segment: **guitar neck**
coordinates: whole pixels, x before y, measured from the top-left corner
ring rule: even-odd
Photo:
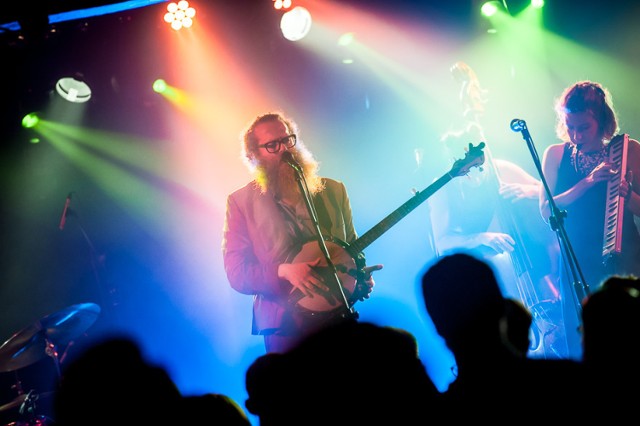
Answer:
[[[421,204],[453,178],[452,172],[448,172],[430,185],[422,191],[417,193],[410,199],[361,236],[349,246],[351,253],[356,254],[361,252],[393,226]]]

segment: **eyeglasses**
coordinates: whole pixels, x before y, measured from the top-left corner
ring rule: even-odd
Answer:
[[[289,149],[295,146],[297,141],[297,137],[294,133],[281,138],[267,142],[256,147],[260,148],[264,148],[270,153],[276,153],[280,151],[282,146],[284,145],[285,149]]]

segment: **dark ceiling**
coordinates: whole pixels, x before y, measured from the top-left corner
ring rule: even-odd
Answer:
[[[95,7],[120,3],[122,2],[102,0],[39,0],[35,8],[33,2],[25,1],[5,2],[0,10],[0,24],[16,21],[28,21],[38,17],[54,14],[92,8]],[[138,1],[139,2],[125,2],[128,3],[146,3]]]
[[[0,28],[0,55],[7,66],[3,74],[12,82],[6,90],[2,107],[6,109],[0,123],[5,131],[35,103],[32,97],[45,92],[43,88],[52,87],[52,80],[58,77],[65,62],[63,58],[85,51],[103,53],[91,61],[91,66],[102,67],[107,50],[103,47],[108,44],[115,46],[117,37],[126,40],[124,31],[132,31],[163,7],[160,0],[118,2],[103,0],[40,0],[36,8],[31,1],[6,2],[0,10],[0,26],[7,23],[19,21],[22,28],[19,32]],[[601,45],[603,50],[615,48],[606,44],[608,39],[599,29],[606,23],[617,22],[635,6],[634,0],[620,0],[609,5],[607,10],[601,10],[605,5],[583,2],[578,5],[572,0],[549,0],[545,6],[545,26],[551,31],[579,41],[585,45]],[[473,34],[476,14],[481,0],[428,1],[420,2],[405,0],[388,1],[376,0],[345,0],[340,3],[361,7],[376,8],[383,13],[394,11],[427,16],[443,21],[460,29],[461,34]],[[224,8],[234,16],[243,18],[245,28],[250,29],[264,24],[260,14],[266,8],[271,7],[268,0],[202,0],[197,2],[215,9]],[[53,26],[47,22],[47,15],[117,4],[127,4],[130,10],[97,17],[61,22]],[[511,13],[515,13],[525,5],[525,0],[507,1]],[[255,18],[249,22],[244,18],[252,13]]]

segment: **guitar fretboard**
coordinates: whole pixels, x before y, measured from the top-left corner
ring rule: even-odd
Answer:
[[[415,194],[412,198],[407,201],[372,228],[361,236],[350,245],[349,249],[353,255],[360,253],[367,247],[421,204],[453,178],[452,172],[449,172],[438,179],[422,191]]]

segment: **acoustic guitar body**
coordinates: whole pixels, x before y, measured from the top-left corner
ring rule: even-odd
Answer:
[[[295,286],[290,293],[289,302],[295,304],[299,309],[308,311],[310,313],[327,313],[344,307],[345,298],[349,302],[356,287],[358,276],[357,272],[364,267],[364,263],[359,265],[347,249],[346,243],[334,239],[325,242],[331,261],[335,266],[340,284],[336,283],[336,275],[328,265],[317,240],[305,243],[292,262],[309,262],[321,258],[320,265],[314,269],[323,277],[323,282],[329,287],[329,291],[319,294],[314,294],[313,297],[303,295]],[[341,285],[344,296],[342,296],[339,285]]]

